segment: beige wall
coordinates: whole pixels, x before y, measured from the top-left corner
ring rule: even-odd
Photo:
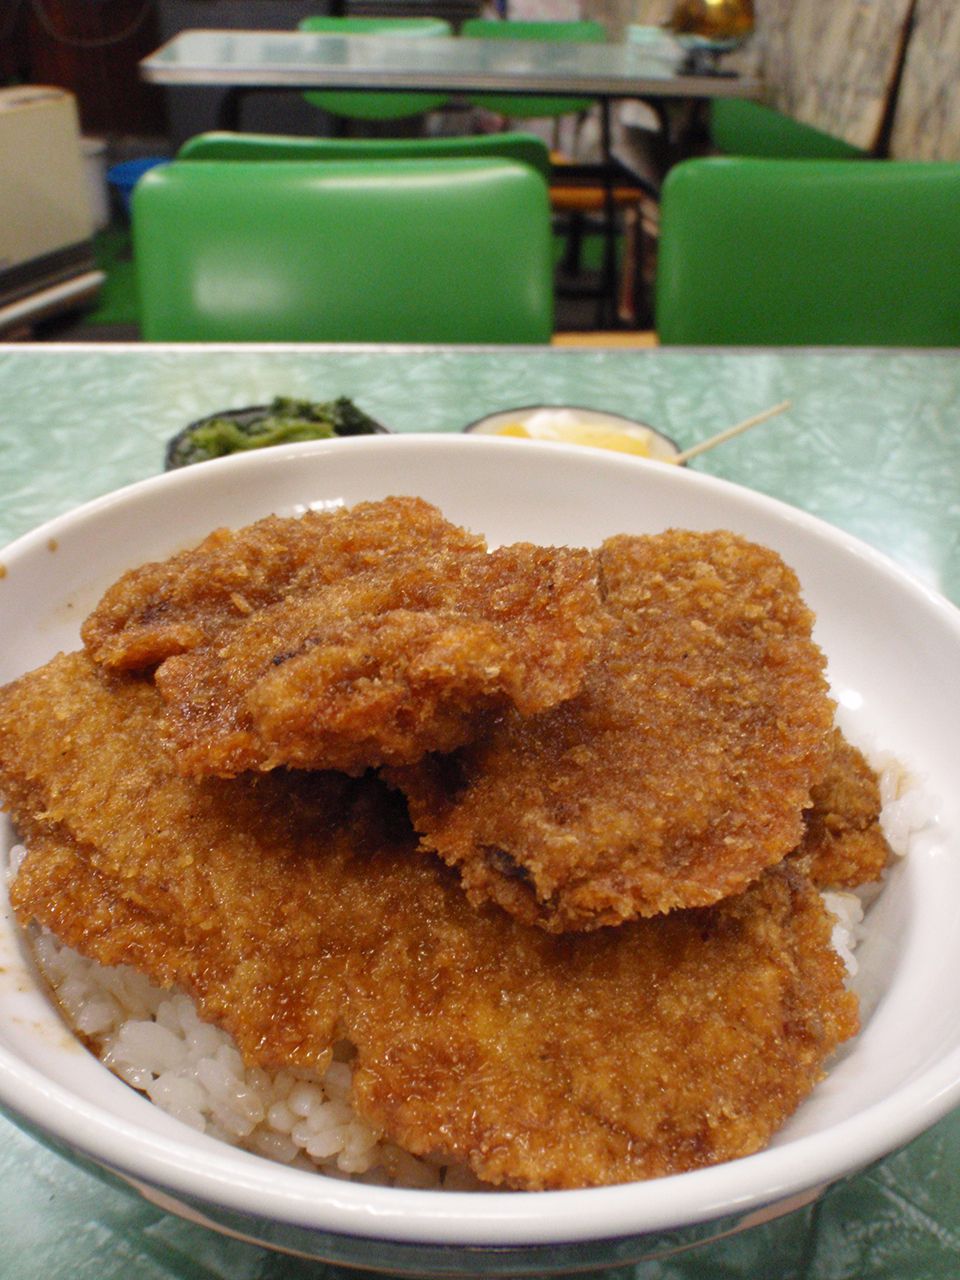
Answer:
[[[759,71],[767,82],[770,104],[803,121],[837,135],[869,151],[879,138],[886,103],[898,62],[900,38],[912,0],[755,0],[757,31],[751,47],[738,57],[741,64]],[[607,21],[613,33],[629,21],[664,22],[669,16],[672,0],[582,0]]]
[[[760,0],[758,7],[758,36],[764,73],[773,105],[794,117],[843,138],[868,151],[878,144],[886,106],[899,62],[902,39],[912,0],[873,0],[868,4],[855,0]]]
[[[902,61],[902,73],[890,120],[889,154],[895,158],[960,161],[960,2],[954,0],[773,0],[758,0],[758,45],[773,104],[792,115],[871,151],[878,144]]]
[[[957,0],[917,0],[913,29],[907,49],[889,153],[894,157],[954,161],[960,160],[960,5]]]
[[[960,0],[755,0],[758,30],[750,46],[736,57],[740,65],[759,72],[767,82],[767,100],[783,112],[872,152],[882,140],[891,97],[902,62],[902,77],[889,139],[891,155],[902,158],[960,160]],[[555,16],[574,16],[578,12],[604,22],[612,39],[620,39],[628,23],[666,23],[673,0],[511,0],[511,14],[538,8]]]

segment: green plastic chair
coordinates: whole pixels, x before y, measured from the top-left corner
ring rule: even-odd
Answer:
[[[752,158],[708,158],[685,161],[672,169],[663,187],[655,304],[657,332],[664,344],[960,346],[960,165],[876,160],[771,160]]]
[[[176,161],[143,177],[132,200],[133,246],[140,292],[142,335],[148,341],[304,342],[545,343],[553,328],[552,252],[547,184],[529,167],[511,161],[443,158],[436,160],[310,162]]]
[[[446,102],[448,95],[406,92],[374,92],[363,90],[339,90],[335,91],[309,91],[303,95],[308,102],[330,114],[343,118],[369,120],[395,120],[414,116],[438,109]],[[453,30],[446,20],[428,17],[392,18],[370,17],[338,17],[318,15],[305,18],[298,25],[299,30],[313,34],[351,36],[356,35],[403,39],[426,39],[450,36]]]
[[[578,271],[584,220],[589,209],[599,214],[606,245],[604,253],[603,282],[598,292],[588,288],[587,295],[597,294],[600,309],[599,324],[609,323],[617,308],[616,251],[617,207],[606,210],[603,187],[604,171],[603,165],[571,165],[558,155],[553,164],[552,181],[558,190],[553,209],[560,215],[569,217],[569,237],[564,262],[567,269]],[[562,43],[604,43],[607,29],[599,22],[590,20],[567,21],[517,20],[475,18],[464,21],[460,37]],[[473,98],[476,105],[508,118],[551,118],[586,112],[594,105],[595,99],[569,96],[485,94]],[[575,287],[574,294],[584,291]]]
[[[177,160],[261,161],[328,161],[390,159],[490,158],[510,159],[530,166],[547,181],[550,174],[550,155],[546,144],[538,135],[515,132],[479,135],[399,139],[363,138],[322,138],[218,132],[209,132],[186,140],[177,153]]]
[[[601,23],[589,20],[573,21],[521,21],[477,18],[464,21],[460,32],[461,38],[475,38],[553,42],[582,42],[601,43],[606,40],[606,30]],[[475,99],[476,105],[508,118],[554,117],[588,110],[593,104],[593,99],[544,95],[510,95],[484,94]]]
[[[796,120],[785,114],[760,103],[736,99],[712,99],[709,108],[709,128],[712,144],[717,151],[727,155],[790,159],[865,159],[868,153],[842,139]]]

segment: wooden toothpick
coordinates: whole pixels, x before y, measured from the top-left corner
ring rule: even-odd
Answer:
[[[789,408],[791,404],[790,400],[785,400],[728,428],[701,442],[681,452],[673,459],[674,463],[680,465],[692,458],[773,417],[780,414]]]

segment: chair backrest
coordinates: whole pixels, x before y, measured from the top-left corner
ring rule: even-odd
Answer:
[[[748,158],[710,158],[685,161],[670,171],[662,191],[656,291],[656,328],[666,344],[960,346],[960,165],[874,160],[772,160]]]
[[[210,132],[188,139],[177,152],[177,160],[310,161],[452,158],[504,158],[527,164],[548,180],[550,173],[550,154],[546,143],[536,134],[515,132],[419,138],[321,138],[221,132]]]
[[[254,163],[201,161],[174,162],[145,176],[134,191],[132,216],[143,335],[146,340],[197,341],[335,341],[481,343],[538,343],[550,340],[553,319],[552,254],[548,192],[544,180],[529,167],[507,160],[438,159],[434,160]]]
[[[303,96],[311,105],[342,118],[373,120],[388,120],[406,118],[439,109],[447,101],[447,95],[409,92],[378,92],[361,90],[308,91]],[[451,36],[452,28],[446,20],[430,17],[343,17],[316,15],[301,19],[298,30],[321,35],[364,36],[404,39],[425,39]]]
[[[460,30],[461,37],[512,40],[531,40],[543,42],[578,42],[601,43],[606,40],[606,30],[600,22],[588,20],[554,21],[532,20],[508,20],[475,18],[464,21]],[[512,118],[554,117],[588,110],[592,104],[592,99],[566,96],[485,94],[475,99],[476,104],[497,114]]]
[[[867,158],[867,153],[842,139],[806,124],[763,104],[746,99],[712,99],[709,108],[709,130],[713,146],[722,154],[763,158],[835,159]]]

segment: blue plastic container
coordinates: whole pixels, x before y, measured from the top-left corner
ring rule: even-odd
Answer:
[[[109,168],[107,172],[108,183],[117,193],[123,210],[129,217],[131,197],[134,187],[141,176],[152,168],[170,162],[167,157],[154,156],[134,159],[119,163]]]

